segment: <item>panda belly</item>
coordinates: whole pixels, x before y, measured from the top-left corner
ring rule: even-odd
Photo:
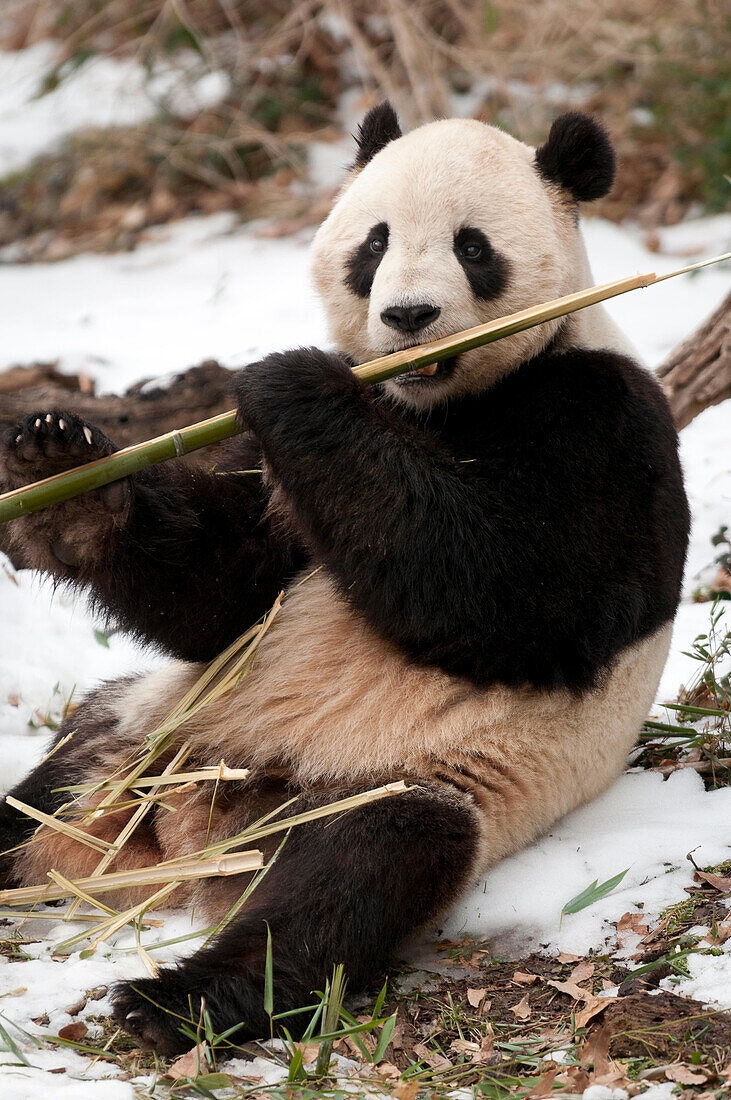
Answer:
[[[234,689],[179,728],[180,737],[193,743],[196,762],[252,768],[260,776],[274,771],[296,787],[341,790],[348,785],[374,786],[394,779],[449,784],[469,794],[481,822],[480,870],[530,841],[563,814],[600,793],[618,774],[651,706],[670,645],[671,624],[621,653],[610,677],[599,690],[578,697],[565,690],[549,692],[491,686],[483,689],[436,669],[415,666],[394,647],[378,638],[336,593],[328,576],[321,571],[290,589],[280,611],[258,648],[251,673]],[[138,742],[163,719],[198,678],[203,666],[176,662],[164,670],[136,681],[116,703],[121,740]]]

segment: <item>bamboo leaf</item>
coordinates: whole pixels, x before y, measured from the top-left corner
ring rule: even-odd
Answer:
[[[595,880],[583,891],[568,901],[562,909],[562,916],[576,913],[608,895],[622,881],[630,868],[626,868],[625,870],[602,883]]]

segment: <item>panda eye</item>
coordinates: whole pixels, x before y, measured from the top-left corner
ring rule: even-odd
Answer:
[[[369,247],[371,252],[377,255],[380,255],[384,253],[386,248],[385,241],[380,237],[375,237],[370,240]]]
[[[469,243],[464,245],[462,251],[465,258],[472,260],[476,260],[480,258],[483,250],[481,245],[476,243]]]

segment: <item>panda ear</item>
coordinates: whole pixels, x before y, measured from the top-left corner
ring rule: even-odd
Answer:
[[[357,147],[357,152],[353,167],[360,170],[384,147],[390,142],[402,136],[402,133],[397,116],[390,102],[386,100],[368,111],[358,128],[358,132],[355,136]]]
[[[609,192],[613,184],[616,164],[614,152],[608,134],[602,125],[590,116],[579,112],[568,112],[553,122],[547,140],[536,152],[536,167],[543,178],[567,190],[576,201],[591,201],[602,197]]]

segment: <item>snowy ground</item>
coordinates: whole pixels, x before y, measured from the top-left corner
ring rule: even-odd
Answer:
[[[61,370],[86,372],[103,391],[120,391],[141,378],[160,377],[211,356],[235,367],[275,348],[326,341],[323,319],[307,279],[307,239],[262,240],[254,228],[238,229],[226,214],[152,231],[147,243],[132,254],[79,256],[54,265],[0,265],[0,299],[4,307],[0,370],[15,363],[58,359]],[[692,850],[699,866],[731,858],[731,788],[707,793],[695,772],[683,771],[663,782],[657,773],[627,773],[603,797],[560,822],[550,834],[492,871],[453,911],[443,934],[488,937],[506,952],[541,948],[581,953],[614,946],[612,921],[640,907],[649,918],[682,898],[693,873],[685,854]],[[30,572],[16,573],[0,554],[0,787],[9,788],[42,755],[49,731],[66,701],[101,680],[160,662],[117,633],[105,643],[85,605]],[[0,1024],[10,1020],[32,1034],[54,1034],[70,1021],[104,1013],[110,1005],[103,993],[73,1017],[68,1012],[87,992],[142,972],[131,933],[123,932],[94,956],[53,959],[54,946],[80,927],[33,921],[21,930],[30,961],[0,960]],[[141,104],[136,74],[111,67],[79,72],[75,97],[36,100],[38,57],[31,66],[24,55],[0,55],[0,174],[79,125],[79,102],[93,114],[83,122],[105,122],[104,110],[128,110],[131,120],[147,117],[154,106]],[[698,573],[713,556],[709,538],[731,515],[731,439],[729,406],[708,410],[682,432],[682,457],[695,520],[684,599],[658,700],[673,698],[695,669],[682,652],[707,625],[709,608],[689,600]],[[653,366],[714,308],[728,288],[728,274],[715,269],[614,300],[608,308]],[[729,247],[731,217],[690,221],[660,234],[660,253],[645,250],[641,235],[596,219],[587,223],[586,234],[597,283],[638,271],[664,271]],[[51,1095],[77,1100],[127,1100],[135,1094],[129,1082],[100,1081],[115,1069],[68,1051],[39,1049],[11,1025],[12,1036],[32,1067],[18,1065],[14,1054],[1,1052],[3,1095],[14,1100]],[[731,940],[719,956],[690,957],[691,979],[674,988],[731,1009]],[[595,879],[602,881],[628,868],[621,886],[609,897],[560,923],[561,906]],[[158,962],[174,957],[172,947],[154,951],[153,943],[190,932],[190,919],[179,913],[145,935]],[[199,92],[214,98],[221,91],[210,83]],[[265,1064],[241,1072],[276,1073]],[[63,1065],[66,1075],[48,1074]]]

